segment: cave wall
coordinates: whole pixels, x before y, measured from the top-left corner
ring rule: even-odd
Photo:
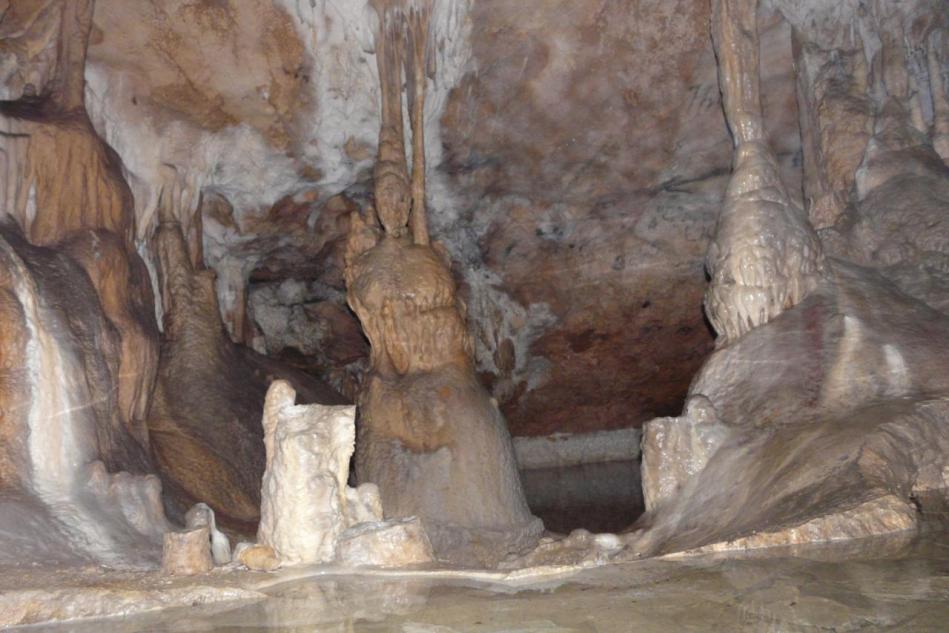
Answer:
[[[678,410],[692,375],[713,346],[699,306],[705,280],[702,263],[729,171],[728,133],[722,117],[705,3],[644,0],[632,2],[438,2],[433,20],[439,52],[430,76],[426,114],[430,219],[433,235],[449,249],[467,306],[480,377],[500,403],[515,435],[625,427]],[[342,299],[341,253],[350,213],[370,202],[367,187],[377,134],[375,67],[367,3],[252,0],[239,3],[179,1],[160,3],[101,0],[97,6],[86,74],[88,108],[98,131],[122,158],[135,199],[138,244],[154,271],[154,229],[160,192],[174,191],[175,211],[191,248],[214,270],[222,314],[232,338],[318,374],[343,393],[352,394],[364,367],[367,347]],[[763,91],[771,139],[793,192],[800,191],[800,150],[790,27],[775,11],[762,11]]]

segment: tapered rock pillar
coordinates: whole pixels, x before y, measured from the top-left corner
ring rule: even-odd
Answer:
[[[424,212],[424,147],[421,141],[425,80],[421,67],[427,60],[428,7],[394,8],[388,2],[375,2],[381,25],[375,44],[382,91],[382,123],[375,177],[375,216],[366,222],[354,214],[347,256],[348,299],[371,344],[371,367],[360,394],[356,462],[358,480],[378,484],[386,518],[420,516],[439,558],[470,564],[491,564],[509,552],[533,545],[542,530],[542,523],[530,514],[523,496],[509,435],[499,410],[475,377],[466,325],[447,260],[429,242]],[[414,136],[413,177],[408,176],[402,136],[401,79],[403,61],[408,78]],[[412,50],[402,54],[407,41]]]

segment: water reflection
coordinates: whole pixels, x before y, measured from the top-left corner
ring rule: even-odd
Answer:
[[[944,532],[911,542],[889,539],[752,554],[734,557],[708,557],[676,561],[655,559],[586,570],[564,579],[517,588],[479,583],[416,578],[326,577],[297,581],[268,589],[271,598],[250,604],[198,607],[129,618],[37,629],[59,633],[496,633],[611,633],[674,631],[944,631],[949,618],[949,539]]]

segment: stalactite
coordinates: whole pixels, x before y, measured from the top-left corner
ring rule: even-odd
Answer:
[[[822,247],[804,212],[792,202],[781,179],[776,160],[768,144],[763,123],[759,83],[759,44],[756,25],[757,0],[716,0],[713,4],[712,33],[719,64],[719,74],[726,117],[735,145],[734,171],[728,187],[714,238],[708,250],[707,266],[711,281],[705,297],[706,311],[722,342],[731,342],[797,304],[817,286],[823,266]]]
[[[430,39],[429,30],[431,15],[431,7],[427,4],[409,9],[405,21],[406,36],[408,51],[404,58],[405,73],[408,80],[408,98],[412,135],[412,156],[413,162],[411,179],[412,207],[410,225],[414,243],[422,245],[429,245],[429,235],[427,222],[425,177],[424,109],[429,52],[428,48]]]

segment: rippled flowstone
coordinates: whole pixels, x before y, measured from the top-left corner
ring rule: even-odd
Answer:
[[[754,0],[714,0],[713,26],[728,120],[736,139],[736,166],[709,259],[712,278],[705,309],[719,334],[717,348],[692,381],[684,415],[647,422],[643,435],[643,484],[648,513],[627,540],[636,554],[724,551],[874,537],[915,531],[922,515],[949,497],[949,314],[933,308],[939,304],[888,271],[855,264],[822,255],[804,216],[787,204],[787,195],[766,155],[750,161],[743,150],[760,132]],[[868,145],[858,179],[854,218],[883,211],[894,225],[914,225],[922,213],[943,217],[949,206],[932,197],[922,207],[912,195],[884,195],[893,182],[905,182],[920,170],[920,162],[896,151],[882,152],[876,140]],[[897,128],[908,136],[909,119],[893,102],[878,114],[879,134]],[[900,235],[877,230],[878,252],[912,253]],[[949,173],[943,168],[926,170],[927,178],[949,183]],[[938,279],[917,268],[931,283],[922,287],[938,289]]]

